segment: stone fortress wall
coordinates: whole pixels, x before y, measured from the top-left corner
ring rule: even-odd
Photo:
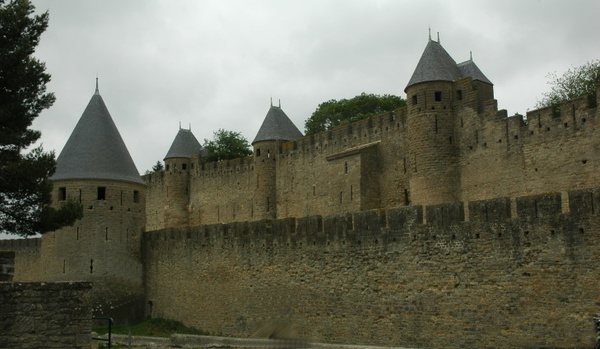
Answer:
[[[84,218],[74,225],[35,239],[0,241],[0,251],[14,252],[14,281],[92,281],[93,314],[132,320],[144,315],[171,318],[221,335],[258,336],[267,328],[286,327],[308,340],[422,347],[505,347],[592,346],[591,318],[598,304],[598,263],[600,189],[596,189],[600,176],[597,100],[579,99],[560,105],[560,112],[550,108],[528,112],[525,120],[497,108],[491,84],[467,78],[419,83],[407,87],[407,107],[289,142],[264,140],[255,143],[252,157],[207,163],[200,157],[165,159],[166,169],[142,177],[146,184],[110,179],[71,179],[55,182],[53,198],[79,197],[84,205]]]
[[[302,217],[318,214],[326,215],[378,208],[384,209],[411,204],[427,205],[459,200],[466,201],[507,196],[511,198],[554,191],[565,194],[569,190],[594,187],[600,178],[600,162],[595,157],[600,145],[596,136],[599,126],[597,106],[584,97],[561,105],[559,116],[550,108],[528,112],[525,121],[520,116],[508,117],[506,110],[497,110],[497,102],[492,99],[480,101],[492,92],[480,93],[470,77],[453,82],[447,96],[449,103],[428,101],[436,89],[444,89],[430,83],[417,85],[416,91],[409,91],[409,106],[322,133],[293,141],[269,144],[275,149],[267,155],[262,144],[255,145],[254,157],[203,164],[201,157],[173,160],[169,169],[144,176],[148,189],[147,231],[182,226],[277,218]],[[411,93],[423,96],[421,104],[411,105]],[[451,97],[461,90],[461,100]]]
[[[515,201],[505,197],[466,203],[458,202],[426,206],[405,206],[384,210],[370,210],[345,214],[172,228],[146,233],[143,243],[147,302],[151,305],[151,316],[176,319],[211,332],[228,336],[255,336],[261,332],[281,329],[307,340],[427,348],[462,348],[499,347],[503,348],[590,347],[595,339],[591,317],[597,310],[600,272],[597,266],[600,255],[599,215],[600,188],[573,191],[569,192],[570,213],[563,212],[561,194],[553,193],[519,198]]]

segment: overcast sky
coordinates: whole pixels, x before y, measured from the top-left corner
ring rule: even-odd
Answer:
[[[467,61],[472,50],[475,63],[495,85],[495,96],[501,109],[507,109],[510,115],[533,109],[541,94],[547,90],[547,73],[560,72],[600,57],[599,32],[600,0],[544,1],[480,1],[293,0],[251,1],[149,0],[129,1],[33,0],[38,12],[49,11],[51,20],[35,55],[46,63],[52,80],[48,87],[57,97],[56,103],[35,121],[33,128],[41,130],[43,147],[59,154],[93,94],[97,74],[101,94],[141,174],[164,157],[180,126],[190,127],[201,143],[220,128],[241,132],[251,143],[269,109],[271,96],[276,105],[280,99],[283,109],[300,130],[304,132],[304,122],[321,102],[333,99],[350,98],[362,92],[405,96],[404,89],[427,43],[429,26],[434,40],[440,32],[441,44],[457,62]]]

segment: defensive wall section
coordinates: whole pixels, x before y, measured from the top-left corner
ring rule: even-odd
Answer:
[[[148,315],[178,320],[216,334],[230,336],[257,336],[269,329],[285,328],[301,338],[314,341],[429,348],[462,348],[499,347],[503,348],[592,347],[594,339],[592,316],[598,311],[600,271],[596,268],[600,255],[600,188],[569,191],[568,206],[564,211],[560,192],[511,199],[506,197],[465,203],[459,202],[426,206],[406,206],[381,210],[370,210],[353,213],[165,229],[144,233],[143,256]]]
[[[28,238],[26,239],[20,239],[0,240],[0,281],[9,281],[13,280],[15,274],[25,272],[25,273],[36,274],[39,269],[39,264],[42,238]]]
[[[59,349],[66,348],[89,349],[91,345],[92,311],[90,296],[92,285],[88,282],[67,282],[47,283],[41,282],[31,283],[9,282],[0,282],[0,348],[55,348]]]
[[[451,93],[442,95],[451,102],[434,102],[412,105],[290,142],[279,143],[276,151],[268,154],[256,152],[253,157],[206,163],[199,157],[181,160],[190,163],[184,170],[181,166],[143,176],[148,185],[147,230],[194,225],[264,219],[270,217],[281,218],[336,214],[380,208],[386,209],[404,205],[427,205],[441,203],[443,198],[462,201],[482,200],[493,197],[517,197],[553,191],[562,193],[564,209],[568,207],[566,191],[596,186],[600,178],[600,163],[596,155],[600,149],[599,128],[597,101],[582,98],[567,102],[557,108],[546,108],[529,112],[525,120],[519,114],[508,118],[506,110],[498,110],[496,99],[481,100],[470,77],[453,82],[455,92],[461,91],[461,101],[452,100]],[[272,182],[265,180],[265,165],[272,169]],[[421,94],[432,95],[430,83]],[[276,195],[274,204],[269,193],[274,187]],[[265,206],[273,210],[267,214],[260,208]]]
[[[598,102],[592,103],[585,97],[564,103],[557,109],[549,107],[528,112],[525,121],[520,117],[506,117],[506,110],[496,111],[495,101],[489,101],[483,114],[476,114],[470,109],[464,109],[458,115],[460,122],[458,137],[461,153],[459,165],[461,169],[461,201],[479,200],[499,196],[517,197],[550,191],[558,191],[564,194],[569,190],[578,189],[595,186],[599,179],[600,163],[597,156],[600,145],[597,135],[599,131]],[[565,201],[564,208],[569,205]],[[567,195],[562,196],[566,201]]]

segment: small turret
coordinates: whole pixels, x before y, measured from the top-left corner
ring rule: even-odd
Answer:
[[[167,205],[166,205],[164,214],[164,226],[166,227],[187,225],[189,220],[189,202],[190,172],[194,166],[193,158],[204,155],[205,151],[200,144],[190,129],[184,129],[180,128],[164,159],[165,163],[165,179]]]
[[[164,159],[167,171],[171,170],[182,169],[188,170],[191,158],[200,155],[204,155],[205,151],[190,129],[187,130],[180,128]]]
[[[273,106],[272,104],[252,144],[254,151],[255,174],[257,186],[256,196],[254,199],[254,213],[255,217],[266,218],[272,219],[277,218],[276,175],[276,156],[279,152],[281,143],[295,140],[302,137],[303,135],[283,111],[280,106]]]

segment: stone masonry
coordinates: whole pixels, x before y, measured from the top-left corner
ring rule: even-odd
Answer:
[[[84,282],[40,283],[0,282],[0,348],[12,349],[17,348],[55,348],[59,349],[68,348],[89,349],[91,344],[92,310],[90,299],[91,283]]]
[[[555,107],[529,111],[525,117],[498,110],[492,83],[471,59],[457,64],[439,43],[430,39],[405,89],[408,106],[314,135],[304,137],[279,107],[271,106],[253,143],[253,156],[217,162],[205,162],[205,153],[190,130],[180,131],[165,159],[165,170],[140,176],[97,89],[59,157],[54,177],[53,206],[71,197],[84,205],[84,218],[73,225],[35,239],[0,241],[2,278],[23,281],[93,281],[90,294],[93,314],[113,316],[118,323],[150,316],[174,319],[216,334],[251,337],[273,335],[263,329],[289,327],[301,340],[430,348],[500,347],[504,348],[589,347],[593,342],[592,315],[598,312],[600,229],[600,140],[599,89],[595,95],[572,100]]]

